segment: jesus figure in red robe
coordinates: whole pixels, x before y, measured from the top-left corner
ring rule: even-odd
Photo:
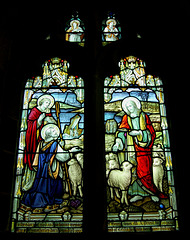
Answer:
[[[157,189],[153,182],[152,167],[152,148],[156,135],[150,119],[146,113],[141,110],[141,103],[137,98],[133,97],[126,97],[122,103],[122,107],[126,114],[124,115],[121,123],[118,130],[124,130],[128,132],[128,138],[131,138],[132,144],[134,145],[136,160],[136,167],[137,179],[132,185],[130,190],[129,188],[129,194],[133,195],[132,199],[129,201],[134,202],[141,199],[145,196],[151,195],[152,201],[159,201],[159,198],[166,198],[166,196]],[[124,140],[124,136],[122,136],[123,132],[118,133],[118,137]]]

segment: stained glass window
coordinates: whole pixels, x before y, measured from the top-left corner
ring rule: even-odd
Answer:
[[[18,145],[16,172],[13,206],[12,221],[12,232],[25,233],[41,233],[45,232],[58,233],[82,232],[83,214],[83,174],[84,136],[84,82],[82,78],[77,76],[68,75],[69,63],[65,60],[58,58],[53,58],[43,63],[43,75],[27,80],[25,87],[20,128],[20,135]]]
[[[121,39],[121,29],[119,21],[115,18],[115,14],[109,11],[107,19],[105,19],[102,23],[102,42],[103,46],[111,42],[117,41],[117,40]]]
[[[145,74],[145,62],[137,57],[130,56],[123,59],[119,62],[120,74],[105,78],[104,85],[104,110],[105,132],[105,156],[107,187],[107,210],[108,232],[140,232],[163,231],[170,231],[178,229],[176,196],[174,184],[173,168],[166,111],[162,81],[159,77],[155,77]]]
[[[65,31],[66,31],[65,37],[66,41],[78,43],[80,46],[84,46],[85,38],[85,27],[83,22],[79,17],[77,12],[76,14],[72,15],[72,17],[66,25]]]

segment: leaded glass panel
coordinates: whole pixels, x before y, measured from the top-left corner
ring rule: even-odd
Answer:
[[[84,145],[84,82],[81,77],[68,75],[69,63],[65,60],[58,58],[53,58],[43,63],[43,76],[36,77],[27,80],[24,92],[23,105],[20,127],[19,131],[20,135],[18,143],[15,186],[14,193],[12,216],[12,232],[23,233],[47,233],[59,233],[82,232],[83,216],[83,167]]]
[[[105,78],[104,85],[104,110],[105,132],[105,156],[107,187],[107,210],[108,232],[140,232],[163,231],[170,231],[178,229],[176,194],[174,185],[173,168],[165,103],[164,99],[163,84],[160,78],[145,74],[145,62],[135,56],[130,56],[123,59],[119,62],[120,74]]]
[[[119,21],[115,18],[115,14],[109,11],[107,19],[103,20],[102,23],[102,44],[103,46],[107,45],[107,44],[118,40],[121,39],[121,27]]]
[[[79,18],[78,13],[74,15],[73,15],[71,19],[70,19],[66,25],[65,32],[65,37],[66,41],[78,43],[80,46],[84,46],[85,38],[85,27],[83,21]]]

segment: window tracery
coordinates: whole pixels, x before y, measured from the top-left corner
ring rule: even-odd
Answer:
[[[83,193],[82,184],[84,145],[84,82],[82,78],[77,76],[68,76],[69,63],[59,58],[53,58],[43,63],[43,75],[27,80],[24,95],[17,163],[13,210],[12,232],[53,232],[57,233],[66,232],[81,232],[83,220]],[[145,74],[146,63],[135,56],[129,56],[119,61],[120,74],[105,78],[104,85],[105,129],[105,150],[107,185],[108,194],[107,199],[108,212],[107,216],[109,232],[150,231],[170,231],[178,229],[177,208],[173,174],[173,170],[168,128],[162,81],[157,77]],[[55,180],[62,175],[62,190],[68,194],[63,201],[45,205],[41,208],[37,207],[27,199],[32,197],[27,195],[34,185],[40,159],[36,156],[47,150],[56,156],[56,161],[49,161],[48,175]],[[35,107],[42,110],[41,112],[46,114],[45,118],[41,119],[37,122],[38,128],[36,132],[36,138],[40,137],[38,142],[44,142],[53,130],[58,136],[55,142],[59,144],[45,147],[43,143],[33,150],[27,148],[27,140],[28,122],[32,111]],[[78,15],[73,15],[65,29],[65,41],[78,43],[82,47],[85,43],[85,27]],[[121,39],[121,27],[114,14],[110,13],[107,19],[102,22],[102,46]],[[120,175],[127,169],[129,174],[127,190],[122,188],[119,182],[115,186],[113,169]],[[73,165],[77,165],[77,171],[80,181],[76,188],[72,183],[72,175],[71,170]],[[45,101],[49,104],[48,112],[43,112]],[[144,171],[143,164],[149,160],[149,167]],[[133,109],[136,115],[131,114],[130,109]],[[143,170],[147,175],[142,177]],[[56,186],[61,186],[59,181]],[[46,130],[45,126],[51,127]],[[63,109],[67,112],[61,113]],[[145,154],[142,158],[141,154]]]

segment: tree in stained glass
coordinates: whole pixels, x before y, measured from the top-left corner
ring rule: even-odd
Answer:
[[[145,75],[145,63],[141,60],[134,56],[130,56],[123,59],[119,62],[120,71],[120,75],[111,76],[104,79],[104,110],[105,132],[105,157],[107,184],[107,209],[108,231],[113,232],[117,231],[122,232],[170,231],[178,229],[176,196],[175,192],[172,161],[166,113],[166,108],[164,100],[163,85],[161,79],[149,75]]]
[[[107,19],[102,22],[102,42],[103,46],[104,46],[110,42],[113,42],[118,40],[121,39],[121,29],[119,21],[115,19],[115,14],[109,12]]]
[[[29,233],[36,232],[50,232],[54,233],[69,232],[82,232],[83,210],[83,193],[82,189],[83,179],[82,168],[83,170],[84,128],[84,80],[80,77],[68,76],[68,71],[69,63],[65,60],[58,58],[53,58],[43,63],[43,77],[36,77],[32,79],[28,79],[25,86],[19,138],[18,146],[15,184],[12,215],[12,232],[25,232]]]
[[[85,28],[84,24],[79,17],[77,12],[77,14],[73,15],[69,22],[68,22],[66,27],[65,30],[66,32],[65,37],[66,41],[73,42],[75,42],[82,46],[84,46],[85,38]]]

